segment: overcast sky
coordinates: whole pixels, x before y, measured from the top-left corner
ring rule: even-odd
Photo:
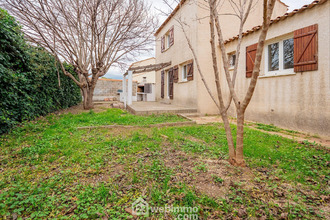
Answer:
[[[289,6],[289,11],[291,11],[295,9],[297,9],[303,6],[304,5],[309,4],[314,1],[312,0],[282,0],[282,2],[283,2]],[[148,0],[149,2],[153,4],[153,6],[152,8],[157,12],[156,8],[164,10],[168,10],[168,7],[162,3],[164,1],[162,0]],[[110,78],[121,79],[122,77],[122,71],[118,69],[110,69],[109,73],[105,75],[105,77]],[[141,60],[154,56],[154,53],[152,51],[151,53],[137,58],[137,60]],[[159,19],[161,23],[162,22],[166,19],[166,17],[159,15]],[[174,2],[175,2],[175,0],[171,0]]]

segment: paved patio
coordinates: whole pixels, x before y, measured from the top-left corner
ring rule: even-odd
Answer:
[[[127,110],[133,114],[137,115],[141,115],[162,114],[169,113],[174,114],[195,113],[197,113],[197,109],[188,107],[171,104],[166,104],[158,102],[133,102],[132,105],[127,106]]]

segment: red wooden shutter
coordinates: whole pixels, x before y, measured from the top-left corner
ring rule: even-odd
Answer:
[[[294,71],[296,72],[300,72],[317,70],[318,68],[318,24],[317,24],[310,26],[294,31]]]
[[[169,77],[169,86],[168,84],[169,88],[169,98],[172,99],[173,99],[173,93],[174,89],[173,80],[174,79],[173,72],[173,68],[172,68],[168,71]]]
[[[161,98],[164,98],[164,93],[165,87],[164,89],[165,85],[165,74],[164,70],[162,71],[161,72]]]
[[[170,37],[170,45],[171,47],[174,43],[174,26],[170,29],[169,33]]]
[[[257,45],[259,44],[253,44],[253,45],[246,47],[246,78],[248,78],[252,77],[252,76],[254,65],[257,49]]]
[[[192,60],[191,62],[187,64],[187,79],[188,81],[192,81],[193,79],[193,77],[194,73],[193,75],[194,71],[193,72],[194,68],[194,65]]]
[[[165,50],[165,36],[162,36],[161,39],[161,52],[163,53]]]
[[[174,66],[173,69],[173,79],[174,83],[178,83],[179,78],[178,74],[179,70],[178,66]]]

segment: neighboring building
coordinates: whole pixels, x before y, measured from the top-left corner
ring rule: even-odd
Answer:
[[[254,95],[246,113],[246,119],[272,124],[292,129],[305,131],[330,136],[330,109],[329,34],[329,24],[330,1],[320,0],[302,8],[286,14],[287,6],[277,0],[273,15],[273,21],[268,33],[260,75]],[[215,97],[216,91],[211,56],[210,37],[208,11],[202,7],[197,6],[196,1],[182,0],[179,5],[156,32],[156,63],[172,62],[172,67],[156,72],[156,100],[170,100],[170,102],[196,108],[202,114],[217,114],[218,110],[209,95],[202,81],[185,37],[175,18],[179,18],[185,22],[189,28],[186,31],[196,54],[206,81]],[[243,99],[249,84],[255,51],[254,44],[258,42],[259,32],[259,26],[262,22],[262,4],[258,3],[250,15],[243,30],[247,30],[243,38],[239,67],[235,88],[239,97]],[[221,23],[229,58],[235,51],[237,44],[236,36],[238,32],[238,21],[231,16],[221,16]],[[230,13],[233,9],[226,1],[221,7],[220,12]],[[223,76],[221,81],[224,97],[228,97],[229,92]],[[235,117],[235,108],[230,108],[230,114]],[[223,71],[222,65],[219,70]]]
[[[155,80],[156,75],[156,71],[147,71],[149,72],[145,72],[133,74],[133,81],[137,81],[138,85],[137,86],[137,101],[155,101],[155,86],[156,78]],[[148,59],[147,59],[133,63],[130,67],[131,68],[144,66],[153,65],[155,64],[155,58],[153,57]]]

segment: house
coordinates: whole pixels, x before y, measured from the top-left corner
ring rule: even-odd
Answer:
[[[152,70],[151,71],[147,70],[146,72],[142,72],[134,74],[133,75],[132,79],[138,83],[137,88],[137,101],[155,101],[155,81],[156,71]],[[136,62],[131,65],[130,68],[134,68],[143,66],[147,66],[154,65],[155,63],[155,59],[154,57]]]
[[[133,80],[138,82],[139,84],[144,83],[155,83],[155,78],[156,72],[154,71],[147,71],[149,72],[145,72],[134,74],[133,76]],[[155,64],[155,60],[157,60],[153,57],[151,58],[150,58],[133,63],[130,67],[131,68],[143,66],[146,66]]]
[[[271,25],[267,36],[261,70],[255,93],[246,112],[246,119],[279,126],[290,129],[330,136],[330,103],[329,42],[329,22],[330,2],[326,0],[316,1],[297,10],[287,13],[287,6],[278,0],[275,5]],[[212,93],[216,96],[216,90],[211,57],[209,22],[208,16],[209,12],[205,7],[200,7],[201,1],[182,0],[172,13],[156,32],[156,63],[171,62],[171,66],[156,72],[156,101],[167,100],[172,103],[196,108],[200,114],[218,114],[218,110],[209,95],[197,70],[196,62],[193,62],[194,58],[186,39],[187,35],[194,50],[207,83]],[[235,86],[238,92],[238,96],[242,99],[246,93],[250,80],[253,56],[255,55],[255,45],[258,41],[260,25],[262,21],[262,3],[258,3],[252,10],[244,28],[245,32],[242,43],[239,69]],[[238,21],[232,16],[221,16],[221,23],[226,44],[226,51],[232,60],[237,44]],[[220,13],[229,13],[233,10],[228,1],[220,6]],[[230,95],[222,72],[221,82],[225,98]],[[187,24],[185,27],[186,37],[177,20],[179,19]],[[230,115],[235,116],[235,110],[233,106],[229,109]],[[222,65],[219,70],[223,71]],[[217,52],[220,54],[220,47]]]

